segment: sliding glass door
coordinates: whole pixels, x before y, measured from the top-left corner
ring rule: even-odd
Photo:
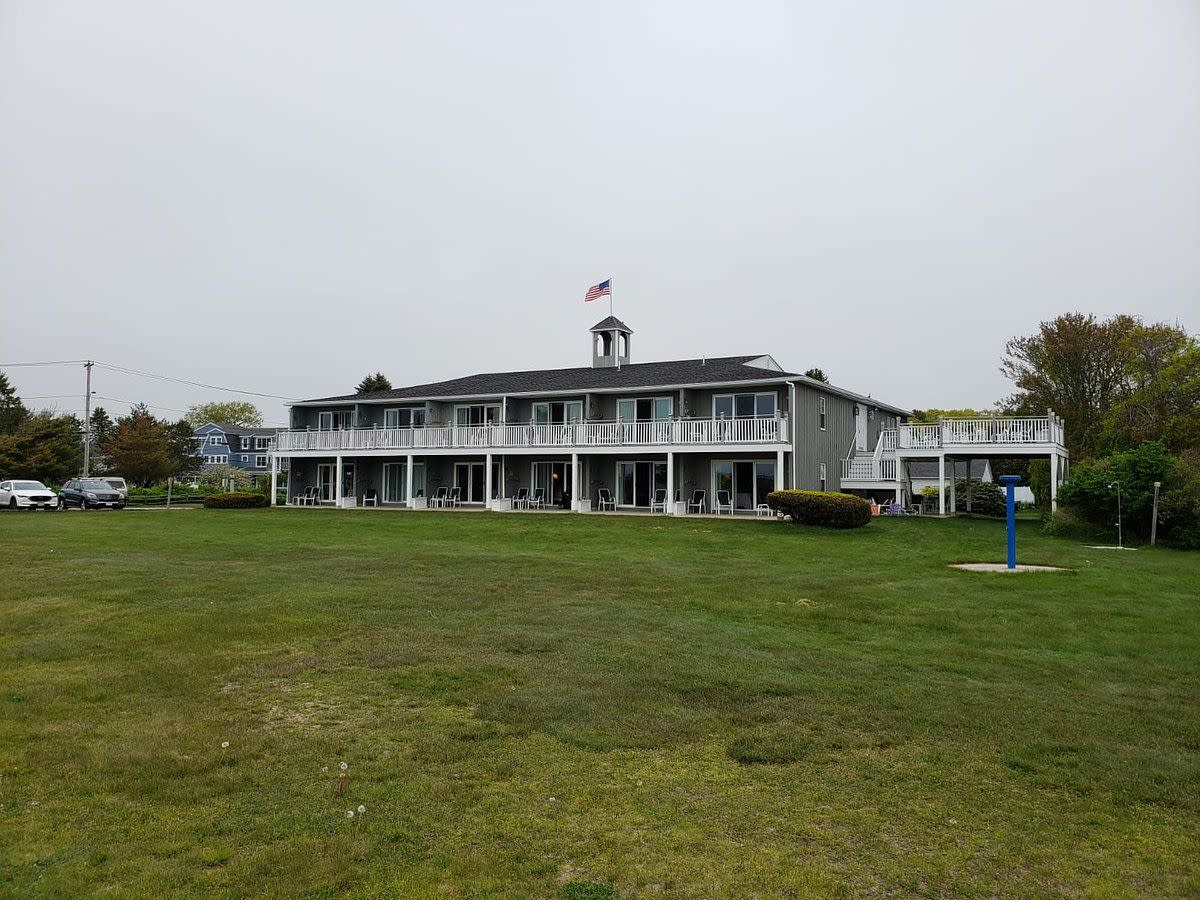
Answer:
[[[486,488],[486,462],[459,462],[454,464],[454,486],[459,488],[461,501],[468,503],[484,503]],[[492,464],[492,499],[498,498],[500,475],[500,462],[495,460]]]
[[[383,492],[382,503],[403,503],[407,501],[407,463],[402,461],[397,463],[384,463],[383,468]],[[413,467],[413,490],[414,496],[425,496],[425,466],[423,462],[416,462]]]
[[[617,463],[616,483],[617,487],[616,503],[621,506],[649,508],[657,490],[670,490],[667,481],[667,467],[665,462],[651,461],[623,461]]]
[[[532,467],[532,486],[534,491],[542,488],[544,500],[547,505],[559,506],[564,504],[564,499],[569,497],[571,489],[572,477],[572,470],[570,462],[533,462]]]
[[[775,463],[771,461],[723,461],[713,462],[713,494],[709,501],[715,504],[718,499],[718,492],[724,491],[728,493],[735,509],[752,510],[759,504],[765,503],[767,495],[775,489]]]

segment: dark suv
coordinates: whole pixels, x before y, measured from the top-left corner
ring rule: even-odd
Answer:
[[[58,495],[58,505],[60,510],[72,506],[77,506],[82,509],[94,509],[107,508],[122,509],[126,504],[124,498],[106,481],[96,478],[87,478],[83,479],[73,479],[64,484]]]

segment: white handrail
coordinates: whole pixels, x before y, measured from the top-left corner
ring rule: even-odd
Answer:
[[[280,431],[276,437],[278,452],[313,451],[461,449],[505,449],[509,448],[704,445],[741,444],[782,444],[788,441],[787,418],[780,416],[767,418],[705,419],[679,419],[662,421],[573,423],[569,424],[506,424],[438,426],[407,428],[360,428],[325,431]]]
[[[1063,424],[1058,418],[1049,416],[1027,417],[952,418],[942,419],[936,424],[900,424],[896,434],[896,446],[902,449],[928,449],[985,444],[1001,445],[1008,444],[1063,444]]]

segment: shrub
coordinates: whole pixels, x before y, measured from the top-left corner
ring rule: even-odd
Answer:
[[[926,504],[934,504],[938,501],[939,493],[939,488],[933,485],[927,485],[920,490],[920,496]]]
[[[981,515],[1002,517],[1006,515],[1006,497],[1004,489],[996,483],[973,480],[970,485],[971,507],[972,513]],[[965,479],[957,479],[955,486],[955,498],[957,510],[966,511],[967,483]]]
[[[1061,508],[1043,520],[1042,532],[1049,535],[1080,540],[1104,540],[1108,537],[1095,525],[1083,518],[1077,511],[1067,508]]]
[[[203,502],[203,507],[211,509],[239,509],[262,508],[267,506],[267,497],[258,493],[246,493],[229,493],[213,495],[206,497]]]
[[[1200,453],[1190,452],[1177,458],[1170,477],[1164,485],[1160,496],[1159,519],[1159,533],[1164,543],[1183,549],[1200,549]]]
[[[765,501],[771,509],[791,517],[793,523],[842,528],[864,527],[871,521],[871,507],[869,501],[845,493],[792,490],[783,490],[769,493]]]

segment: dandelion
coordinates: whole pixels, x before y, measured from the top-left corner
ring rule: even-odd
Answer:
[[[339,763],[339,767],[342,772],[346,771],[348,767],[346,762],[344,761],[343,761]]]
[[[348,810],[347,813],[347,818],[352,819],[355,815],[355,811],[353,810]]]
[[[553,796],[552,795],[549,799],[549,802],[554,803],[552,802],[556,802],[556,798]]]
[[[323,773],[328,771],[328,767],[327,765],[321,767],[321,772],[323,772]]]
[[[229,741],[226,740],[221,743],[221,748],[223,749],[227,749],[230,745]]]

